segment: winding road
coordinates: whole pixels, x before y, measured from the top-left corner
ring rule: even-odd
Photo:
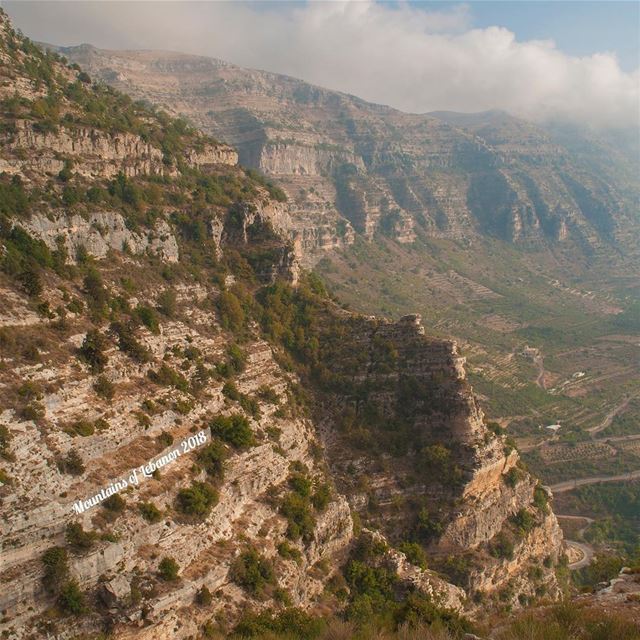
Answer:
[[[568,565],[569,570],[577,570],[589,565],[592,561],[594,556],[594,550],[590,545],[582,541],[584,533],[588,526],[594,522],[594,519],[586,516],[556,514],[556,518],[562,518],[570,520],[577,520],[584,521],[585,525],[576,532],[581,541],[565,539],[567,546],[577,549],[582,555],[580,559],[573,562]]]
[[[631,400],[639,396],[640,394],[634,394],[626,398],[619,404],[612,408],[612,410],[608,413],[603,421],[598,425],[585,429],[592,435],[600,432],[609,427],[616,416],[627,408],[628,405]]]
[[[585,478],[568,480],[547,487],[554,493],[559,493],[569,491],[581,486],[608,482],[634,480],[640,478],[640,469],[637,470],[613,476],[597,476]]]
[[[536,383],[541,389],[546,390],[546,385],[544,379],[545,372],[544,365],[544,360],[542,355],[537,355],[533,357],[533,362],[538,368],[538,375],[536,381]]]

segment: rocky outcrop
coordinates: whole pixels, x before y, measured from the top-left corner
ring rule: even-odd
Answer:
[[[112,526],[103,507],[95,507],[79,516],[71,509],[76,500],[92,495],[133,468],[161,456],[154,438],[169,432],[176,443],[191,435],[190,425],[201,425],[206,417],[235,410],[226,406],[220,383],[209,384],[205,395],[184,415],[168,407],[153,416],[145,428],[131,411],[149,397],[145,382],[150,365],[133,366],[125,355],[112,351],[105,375],[118,386],[115,402],[96,401],[90,376],[67,355],[83,338],[76,335],[59,355],[47,350],[43,364],[20,373],[23,380],[40,386],[55,378],[56,388],[41,397],[47,429],[5,410],[0,419],[11,431],[14,462],[3,465],[13,482],[2,498],[3,581],[7,586],[0,600],[5,616],[2,627],[16,638],[23,638],[48,602],[41,589],[41,553],[61,540],[65,525],[79,520],[86,529],[112,527],[119,540],[95,543],[93,551],[72,555],[71,572],[85,590],[97,587],[110,606],[122,606],[123,613],[115,616],[126,629],[132,610],[124,583],[133,584],[141,571],[155,574],[160,557],[170,554],[181,567],[181,581],[145,604],[140,602],[133,611],[146,607],[145,615],[159,636],[178,620],[179,607],[191,605],[196,591],[205,584],[211,592],[227,593],[232,611],[244,598],[228,576],[229,568],[242,547],[252,542],[277,564],[282,587],[289,590],[294,604],[307,604],[323,590],[325,582],[309,573],[316,561],[338,557],[350,544],[352,533],[351,515],[346,501],[338,495],[318,517],[311,541],[302,549],[302,562],[279,560],[276,549],[287,524],[265,497],[268,489],[286,484],[291,461],[303,462],[315,474],[320,473],[308,450],[314,439],[312,425],[305,419],[278,418],[275,404],[260,403],[261,421],[251,421],[258,445],[232,456],[227,462],[219,502],[203,522],[184,522],[170,514],[178,490],[194,480],[207,478],[203,471],[193,472],[197,451],[177,459],[158,479],[148,479],[125,496],[127,507]],[[206,337],[195,326],[215,326],[215,317],[197,311],[199,295],[190,294],[182,306],[186,321],[163,324],[160,335],[146,334],[144,341],[154,357],[175,368],[171,355],[186,347],[199,349],[205,357],[217,358],[227,347],[225,335]],[[268,385],[285,404],[287,390],[294,380],[279,369],[266,342],[247,344],[248,366],[237,382],[241,392],[251,394]],[[83,459],[85,470],[80,476],[65,475],[56,468],[56,458],[73,448]],[[81,439],[63,431],[63,426],[78,420],[104,420],[103,427]],[[149,524],[140,516],[137,505],[149,501],[168,514],[157,524]],[[177,637],[186,637],[196,632],[201,621],[196,613]],[[266,434],[277,430],[277,444]]]
[[[177,262],[179,258],[178,244],[172,230],[166,221],[159,221],[152,230],[145,232],[135,232],[128,229],[123,216],[112,212],[95,212],[86,217],[61,213],[52,218],[41,214],[34,214],[28,221],[21,224],[32,236],[41,240],[52,250],[58,249],[61,240],[70,261],[74,261],[80,250],[84,250],[90,255],[99,259],[105,258],[110,250],[138,255],[148,252],[166,262]]]
[[[559,595],[552,567],[562,553],[562,536],[553,513],[533,507],[537,482],[518,467],[518,453],[507,449],[502,439],[489,431],[465,375],[464,362],[454,342],[428,338],[419,315],[409,315],[394,323],[373,319],[351,318],[349,334],[343,341],[340,361],[329,364],[333,374],[344,375],[344,391],[334,394],[339,413],[351,412],[347,427],[339,418],[335,427],[327,425],[325,437],[332,466],[341,487],[366,522],[384,532],[393,542],[420,535],[435,557],[446,558],[454,554],[486,555],[481,572],[470,571],[465,586],[470,590],[493,595],[510,585],[513,597],[530,595],[529,565],[545,563],[542,580],[551,596]],[[523,510],[535,514],[535,524],[508,562],[498,560],[485,553],[499,535]],[[375,444],[377,438],[401,452],[390,455]],[[372,430],[371,439],[360,445],[359,428]],[[406,435],[395,438],[386,434],[390,428]]]
[[[54,131],[42,131],[37,129],[31,121],[17,120],[13,131],[4,135],[4,140],[0,140],[4,152],[0,161],[0,172],[23,175],[28,177],[57,176],[69,161],[73,164],[73,172],[87,178],[112,178],[120,173],[130,177],[141,175],[177,175],[177,168],[165,162],[162,150],[146,142],[138,135],[121,132],[112,134],[92,128],[80,126],[69,127],[60,126]],[[206,145],[201,151],[187,150],[181,159],[189,166],[205,170],[213,165],[237,165],[237,153],[226,145]]]

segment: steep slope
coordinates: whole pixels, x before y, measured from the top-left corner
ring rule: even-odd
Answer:
[[[116,91],[92,84],[89,76],[17,35],[0,13],[2,72],[0,210],[0,330],[2,407],[0,413],[2,583],[0,632],[11,638],[105,632],[120,638],[188,638],[204,631],[227,633],[238,623],[260,627],[250,610],[275,611],[282,623],[314,624],[307,612],[371,618],[390,625],[414,619],[457,621],[460,612],[474,613],[481,598],[516,606],[533,597],[559,595],[553,566],[560,558],[562,539],[544,493],[505,447],[504,437],[486,428],[454,344],[427,337],[417,317],[389,323],[348,313],[335,306],[315,277],[301,273],[290,241],[279,232],[289,224],[284,194],[263,178],[238,166],[233,150]],[[421,507],[399,505],[394,518],[384,518],[384,500],[406,484],[409,498]],[[430,551],[434,562],[467,589],[455,586],[422,565],[417,549]],[[360,446],[342,422],[350,417],[361,438],[387,444],[391,453]],[[451,565],[447,555],[463,548],[477,563],[470,572]],[[387,536],[354,527],[353,511]],[[453,473],[451,487],[442,486],[442,472]],[[354,471],[361,468],[361,485],[353,487]],[[367,473],[379,484],[366,489]],[[544,564],[531,579],[532,564]]]
[[[408,244],[418,236],[456,238],[488,235],[523,244],[563,241],[595,247],[617,240],[627,243],[629,225],[638,230],[634,206],[638,186],[631,192],[617,182],[615,172],[602,173],[541,128],[497,112],[469,116],[444,113],[411,115],[311,85],[289,77],[242,68],[213,59],[156,51],[102,51],[86,45],[59,49],[95,75],[137,97],[149,99],[187,117],[203,130],[235,145],[242,163],[278,178],[292,200],[292,216],[309,260],[317,260],[318,250],[352,243],[352,229],[370,239],[377,232]]]

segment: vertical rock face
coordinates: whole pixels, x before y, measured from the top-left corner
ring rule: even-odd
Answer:
[[[166,164],[161,150],[144,141],[140,136],[123,132],[111,134],[87,127],[62,127],[50,132],[37,131],[32,123],[18,120],[14,124],[15,129],[4,134],[0,141],[4,153],[0,161],[0,172],[29,176],[35,174],[57,175],[71,160],[74,172],[87,178],[103,177],[111,178],[121,173],[129,177],[144,175],[177,175],[176,168]],[[182,158],[191,167],[205,169],[219,165],[237,165],[237,153],[226,145],[206,145],[201,151],[187,150]]]
[[[434,557],[442,560],[442,570],[447,571],[447,558],[458,556],[470,559],[460,582],[470,591],[490,596],[508,592],[508,600],[533,596],[537,588],[557,597],[558,589],[552,567],[562,552],[562,536],[555,517],[546,504],[546,492],[518,464],[518,455],[485,426],[483,415],[465,378],[464,359],[458,353],[456,342],[427,338],[419,316],[410,315],[393,324],[372,319],[353,319],[348,339],[344,341],[344,357],[331,367],[334,374],[344,376],[344,391],[333,395],[334,411],[351,416],[346,420],[339,418],[325,432],[330,461],[341,488],[366,521],[379,528],[394,541],[415,538],[428,545]],[[498,542],[507,539],[514,547],[504,558],[496,557]],[[545,565],[536,585],[528,576],[530,565]],[[363,440],[361,426],[374,427],[373,440]],[[518,530],[519,521],[527,522]]]

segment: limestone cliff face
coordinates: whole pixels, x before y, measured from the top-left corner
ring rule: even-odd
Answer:
[[[159,221],[151,233],[142,233],[129,230],[122,216],[111,211],[97,211],[86,217],[59,212],[52,217],[37,213],[21,225],[34,237],[40,239],[52,250],[58,249],[61,239],[71,262],[80,250],[85,249],[89,255],[101,259],[107,257],[109,250],[130,252],[136,255],[142,255],[147,252],[167,262],[177,262],[179,258],[178,244],[172,230],[166,221]]]
[[[491,597],[506,590],[514,603],[519,595],[532,596],[537,586],[529,577],[531,565],[546,565],[538,579],[548,594],[555,598],[559,593],[552,567],[562,553],[562,536],[553,513],[545,506],[535,506],[534,493],[543,491],[527,473],[518,467],[518,453],[507,449],[502,439],[489,431],[465,377],[464,360],[458,353],[456,342],[427,338],[419,316],[411,315],[394,324],[372,319],[352,319],[343,358],[331,368],[352,382],[334,396],[335,410],[355,416],[347,423],[339,418],[327,424],[324,432],[332,468],[351,503],[370,524],[385,532],[393,541],[416,537],[429,547],[434,558],[441,558],[446,572],[446,557],[466,556],[472,560],[462,581],[469,592]],[[496,542],[512,532],[514,521],[531,516],[527,531],[514,534],[516,547],[506,560],[490,556]],[[358,424],[374,426],[373,441],[361,441]],[[399,440],[388,435],[389,431],[406,434]],[[481,569],[473,569],[482,556]],[[376,437],[384,444],[376,446]]]
[[[474,612],[468,596],[506,590],[513,603],[542,587],[555,596],[552,568],[561,542],[555,518],[540,502],[533,479],[516,467],[518,457],[485,427],[455,342],[429,338],[418,316],[406,316],[396,323],[346,313],[324,298],[317,317],[306,308],[301,319],[326,331],[328,359],[316,380],[290,366],[282,346],[258,325],[258,291],[265,285],[286,282],[292,297],[300,276],[299,255],[312,245],[328,247],[351,241],[358,223],[371,233],[379,222],[410,243],[413,229],[404,209],[391,212],[382,187],[363,203],[363,217],[335,228],[325,222],[303,231],[294,219],[295,205],[271,201],[268,188],[235,166],[236,153],[167,120],[175,135],[167,140],[165,128],[142,134],[49,122],[38,83],[29,79],[24,55],[56,68],[69,95],[84,95],[78,71],[33,53],[26,45],[9,55],[0,47],[10,77],[33,109],[29,118],[8,117],[0,154],[5,170],[21,179],[3,178],[2,187],[17,200],[0,225],[0,445],[1,635],[19,640],[46,635],[67,639],[107,629],[117,637],[143,640],[194,638],[212,617],[230,628],[244,609],[277,606],[283,599],[308,610],[327,603],[327,586],[344,564],[354,543],[353,509],[360,512],[370,529],[363,535],[391,543],[380,559],[405,588],[422,590],[437,605]],[[409,533],[428,549],[435,564],[451,553],[469,554],[473,560],[462,589],[431,570],[420,569],[394,548]],[[297,159],[318,180],[348,159],[344,198],[359,196],[363,167],[341,147]],[[304,504],[303,523],[284,508],[296,473],[324,498]],[[243,580],[237,568],[247,552],[272,569],[264,591]],[[89,607],[85,615],[57,619],[50,608],[66,611],[58,593],[63,585],[82,592]],[[108,195],[118,185],[132,189],[161,184],[152,202]],[[67,188],[100,191],[105,198],[62,206]],[[320,188],[303,196],[320,209],[331,206]],[[121,501],[90,500],[118,482]],[[488,555],[505,535],[513,542],[510,555]],[[181,186],[194,175],[211,189],[204,193]],[[542,562],[545,567],[536,585],[526,578],[531,565]],[[81,101],[69,98],[58,106],[68,114],[79,113]],[[178,576],[161,575],[162,559],[174,560]],[[6,38],[16,37],[0,11],[0,26]],[[68,561],[47,564],[51,550]],[[516,517],[527,533],[515,535]],[[118,172],[133,179],[109,181]],[[165,147],[144,142],[154,135]],[[34,194],[31,208],[19,199]],[[211,602],[195,604],[204,592]]]
[[[43,175],[56,176],[71,160],[74,172],[87,178],[111,178],[120,173],[130,177],[141,175],[177,175],[177,169],[164,163],[162,151],[133,134],[125,133],[109,134],[89,127],[60,127],[55,132],[38,131],[31,122],[17,120],[15,124],[15,130],[5,135],[1,142],[4,154],[0,160],[0,172],[28,176]],[[220,164],[227,165],[237,165],[237,153],[226,145],[210,145],[201,151],[189,150],[183,157],[189,166],[202,169]]]
[[[109,364],[104,374],[118,389],[114,403],[96,399],[90,374],[70,355],[84,337],[77,333],[54,354],[50,347],[42,353],[42,363],[20,372],[21,382],[53,387],[40,400],[46,411],[38,423],[22,419],[8,408],[0,416],[12,435],[14,461],[5,466],[13,485],[2,488],[3,588],[0,603],[6,616],[2,627],[16,638],[26,637],[48,603],[41,586],[41,552],[62,540],[65,525],[79,520],[86,529],[94,529],[106,512],[98,506],[78,517],[71,508],[75,502],[92,495],[133,468],[159,456],[170,447],[157,446],[157,436],[169,432],[176,443],[193,434],[192,427],[203,428],[205,417],[237,411],[221,393],[222,383],[208,385],[204,395],[186,414],[173,409],[171,401],[143,427],[136,414],[143,401],[150,399],[146,373],[155,365],[132,366],[131,359],[115,351],[109,354]],[[289,590],[294,604],[307,604],[323,590],[324,581],[309,575],[314,564],[327,557],[335,567],[335,558],[348,548],[353,530],[347,501],[337,495],[319,518],[300,563],[278,559],[276,548],[286,529],[285,520],[264,500],[268,489],[285,486],[291,462],[305,463],[313,474],[322,473],[309,452],[314,439],[313,427],[307,419],[278,418],[275,403],[260,403],[260,421],[250,420],[257,445],[228,459],[218,504],[204,521],[194,524],[166,517],[156,524],[148,524],[134,506],[150,500],[162,511],[171,511],[177,492],[191,481],[206,478],[204,471],[192,472],[198,451],[181,457],[156,479],[149,479],[131,493],[124,494],[128,507],[110,528],[118,540],[97,543],[93,550],[72,556],[71,572],[88,591],[123,576],[128,588],[141,572],[155,573],[159,559],[165,554],[174,557],[182,569],[180,582],[117,618],[126,627],[127,618],[137,619],[143,607],[149,630],[135,632],[135,637],[164,637],[179,623],[182,628],[176,638],[195,634],[202,622],[196,611],[187,619],[179,613],[181,607],[192,605],[196,592],[205,584],[231,612],[240,602],[240,592],[228,576],[230,565],[243,547],[252,542],[277,562],[280,586]],[[197,309],[205,291],[185,288],[180,293],[184,321],[163,323],[160,335],[146,334],[143,341],[153,358],[175,367],[171,354],[186,348],[199,349],[205,358],[218,358],[228,345],[214,314]],[[253,394],[266,384],[284,403],[292,378],[277,367],[268,344],[258,341],[247,345],[248,365],[236,384],[241,393]],[[79,476],[65,475],[56,468],[56,459],[73,448],[81,457],[86,470]],[[93,421],[101,419],[107,423],[92,435],[79,438],[61,431],[63,426],[78,420]],[[267,435],[271,430],[279,432],[277,443]],[[45,320],[41,331],[49,331]],[[166,397],[179,398],[171,391]],[[49,304],[60,302],[53,296]]]
[[[586,161],[553,132],[498,112],[465,115],[445,112],[423,115],[406,114],[284,76],[242,68],[216,60],[158,51],[122,52],[73,47],[63,49],[64,54],[85,66],[91,73],[136,96],[159,100],[177,113],[184,113],[203,129],[237,147],[241,162],[275,176],[295,205],[292,216],[310,229],[305,258],[313,264],[331,246],[344,246],[348,238],[339,243],[323,243],[315,230],[329,227],[338,232],[341,220],[347,220],[366,238],[381,232],[401,242],[411,242],[414,234],[453,238],[472,238],[478,234],[495,236],[521,245],[573,241],[595,245],[614,237],[623,241],[633,220],[633,203],[625,194],[627,180],[614,162],[602,170],[593,170],[594,157]],[[325,195],[326,206],[320,211],[306,194],[312,189]],[[347,189],[340,177],[346,166],[356,170],[357,176]]]

